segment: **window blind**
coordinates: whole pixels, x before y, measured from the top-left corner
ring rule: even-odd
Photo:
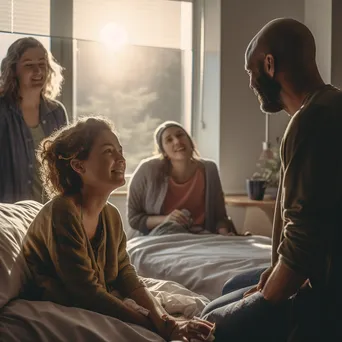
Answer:
[[[0,31],[11,32],[15,32],[19,33],[44,35],[48,36],[50,33],[50,0],[0,0]]]

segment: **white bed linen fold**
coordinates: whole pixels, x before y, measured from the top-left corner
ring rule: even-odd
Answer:
[[[271,238],[260,236],[241,237],[233,236],[226,237],[218,235],[172,234],[174,235],[137,237],[128,241],[127,247],[132,262],[141,276],[174,281],[183,285],[187,288],[196,293],[203,295],[211,300],[220,296],[224,284],[231,276],[256,268],[269,266],[271,258]]]
[[[106,316],[93,312],[76,308],[66,307],[49,302],[37,302],[22,300],[15,300],[4,307],[1,313],[0,320],[0,330],[1,342],[89,342],[151,342],[160,342],[164,341],[161,337],[141,327],[132,324],[128,324],[112,317]]]
[[[159,336],[139,326],[125,323],[117,319],[90,311],[71,307],[66,307],[50,302],[28,301],[20,299],[16,299],[7,304],[0,312],[0,342],[63,342],[67,341],[78,342],[122,342],[133,342],[164,341]],[[192,318],[200,314],[204,307],[209,303],[208,299],[190,291],[179,284],[169,281],[160,281],[155,279],[145,278],[144,282],[151,292],[164,307],[168,313],[188,318]]]

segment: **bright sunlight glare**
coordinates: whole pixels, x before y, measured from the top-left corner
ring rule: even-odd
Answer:
[[[101,29],[100,34],[100,41],[110,50],[117,51],[121,49],[127,44],[128,40],[127,33],[125,29],[121,26],[116,24],[117,23],[108,23]]]

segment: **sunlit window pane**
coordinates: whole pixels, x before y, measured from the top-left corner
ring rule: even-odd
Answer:
[[[101,30],[107,23],[114,23],[124,28],[127,33],[129,44],[180,49],[191,49],[191,41],[188,40],[186,46],[184,46],[184,39],[186,35],[182,29],[186,21],[191,23],[191,18],[188,14],[192,7],[190,2],[158,0],[74,0],[74,36],[76,39],[95,40],[99,40]],[[187,12],[187,16],[184,22],[184,14]]]
[[[87,115],[103,115],[113,120],[119,133],[127,161],[127,172],[131,174],[142,159],[151,156],[154,150],[153,133],[156,127],[165,120],[173,120],[184,123],[191,113],[192,33],[192,6],[191,2],[151,0],[132,1],[128,0],[112,1],[76,0],[74,8],[74,35],[79,38],[77,42],[76,73],[76,117]]]

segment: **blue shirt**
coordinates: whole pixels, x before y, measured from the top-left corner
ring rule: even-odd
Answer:
[[[34,165],[36,160],[34,142],[29,128],[25,122],[20,108],[16,105],[7,101],[4,97],[0,97],[0,203],[13,203],[22,200],[33,199],[32,183],[33,183],[35,169]],[[53,101],[42,98],[39,111],[40,117],[40,123],[44,131],[45,137],[49,136],[52,132],[62,127],[68,123],[67,114],[63,105],[57,101]]]

